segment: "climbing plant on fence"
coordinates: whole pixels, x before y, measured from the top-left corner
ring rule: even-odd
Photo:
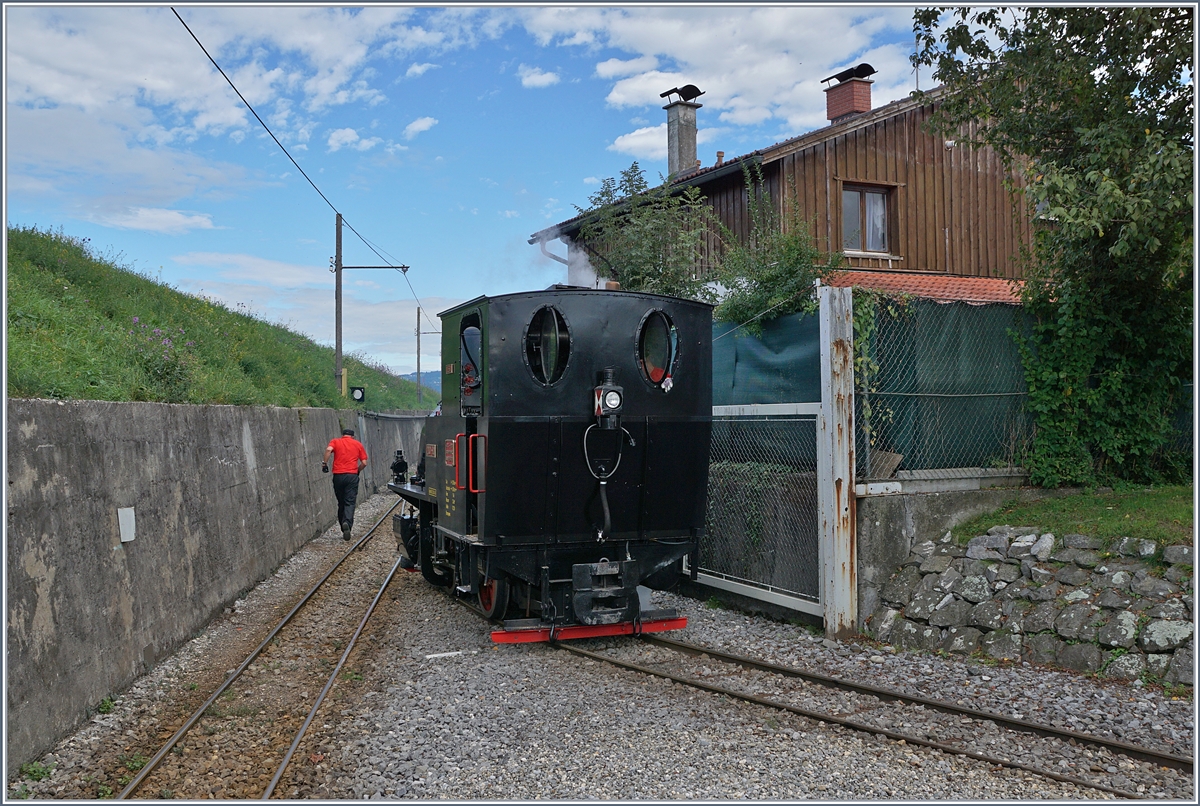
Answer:
[[[896,320],[908,314],[908,306],[912,299],[910,294],[889,294],[871,289],[855,288],[852,297],[853,320],[855,393],[858,404],[856,428],[865,442],[865,460],[863,471],[869,473],[870,453],[875,446],[878,429],[892,421],[894,411],[877,398],[872,398],[872,393],[879,392],[878,379],[881,368],[877,347],[880,316]]]

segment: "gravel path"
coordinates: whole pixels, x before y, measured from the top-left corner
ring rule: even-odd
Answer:
[[[927,740],[991,758],[1066,775],[1120,791],[1158,799],[1168,797],[1189,798],[1193,789],[1191,776],[1144,761],[1130,759],[1100,748],[1011,730],[990,720],[946,713],[918,704],[883,701],[872,695],[846,691],[762,670],[744,668],[704,653],[697,657],[667,647],[640,641],[611,642],[597,654],[623,662],[769,700],[819,714],[826,714],[908,737],[913,741]],[[885,662],[880,655],[871,655],[872,662]]]
[[[408,577],[395,601],[395,630],[382,637],[377,654],[364,673],[379,681],[346,715],[350,729],[334,742],[336,760],[323,781],[290,793],[298,797],[458,799],[886,799],[1105,799],[1103,793],[898,743],[715,696],[573,657],[544,645],[490,645],[485,623],[415,577]],[[749,653],[763,648],[779,663],[788,647],[834,674],[836,666],[855,667],[859,653],[844,645],[827,646],[801,628],[724,610],[711,610],[693,600],[658,593],[659,604],[677,607],[693,621],[679,638]],[[872,670],[888,665],[894,686],[899,678],[935,697],[940,683],[932,664],[947,664],[945,682],[959,686],[968,665],[926,656],[894,657],[872,664],[873,648],[864,660]],[[994,679],[1038,689],[1045,672],[1021,667],[1009,670],[986,669]],[[1098,687],[1084,679],[1063,674],[1066,695],[1086,699]],[[1173,730],[1190,741],[1190,704],[1175,702]],[[1162,694],[1124,687],[1126,692],[1163,707]],[[586,643],[614,649],[636,643],[630,638]]]
[[[1017,800],[1106,799],[1103,793],[908,745],[717,696],[572,656],[543,644],[494,646],[484,621],[414,574],[398,574],[349,662],[354,674],[338,682],[276,791],[278,797],[333,799],[822,799]],[[1036,719],[1189,755],[1193,751],[1194,703],[1150,689],[1018,664],[988,667],[971,660],[886,652],[869,643],[827,642],[798,626],[721,609],[679,596],[655,593],[656,606],[676,607],[690,622],[677,638],[799,667]],[[116,699],[112,713],[98,715],[41,761],[51,771],[46,777],[10,776],[8,795],[47,798],[96,798],[118,791],[140,757],[148,758],[346,548],[335,529],[310,544],[200,636]],[[205,773],[223,781],[261,776],[241,762],[239,749],[252,740],[246,724],[215,735],[204,747]],[[356,529],[366,529],[396,501],[390,493],[364,501]],[[369,600],[381,578],[378,568],[365,566],[357,590],[346,590],[339,598]],[[302,669],[318,664],[328,635],[287,660]],[[585,644],[619,651],[638,642],[622,638]],[[246,704],[268,712],[271,706],[247,698]],[[164,797],[165,784],[143,796]],[[391,544],[390,534],[380,534],[374,544]],[[320,689],[315,680],[302,686],[310,694]],[[1166,789],[1164,797],[1193,797]]]

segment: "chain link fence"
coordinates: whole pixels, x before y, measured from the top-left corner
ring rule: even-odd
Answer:
[[[1032,441],[1033,420],[1026,410],[1027,393],[1020,356],[1011,334],[1014,329],[1021,331],[1028,327],[1021,307],[1005,304],[973,305],[959,302],[941,303],[929,300],[873,297],[870,304],[855,305],[856,374],[856,473],[862,480],[906,479],[936,479],[1020,474],[1021,463]]]
[[[1190,381],[1182,383],[1179,407],[1172,421],[1172,436],[1160,449],[1158,459],[1160,465],[1175,465],[1181,468],[1192,468],[1194,459],[1194,383]]]
[[[699,568],[700,572],[774,592],[819,601],[820,593],[817,504],[816,416],[717,416],[713,420],[706,536],[701,545]]]

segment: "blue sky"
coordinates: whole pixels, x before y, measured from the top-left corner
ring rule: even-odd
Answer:
[[[877,106],[911,92],[912,6],[859,4],[770,6],[672,4],[663,6],[175,6],[185,21],[305,171],[352,226],[390,258],[410,266],[409,279],[430,315],[474,296],[535,289],[566,280],[565,268],[526,242],[530,234],[574,215],[605,176],[615,176],[636,159],[652,180],[666,173],[666,118],[659,92],[688,83],[699,85],[699,158],[711,166],[719,149],[730,158],[826,125],[822,78],[866,60],[877,69],[872,95]],[[90,240],[96,251],[186,292],[207,295],[332,345],[334,214],[258,124],[167,6],[5,6],[5,196],[7,225],[52,228]],[[415,369],[415,300],[400,274],[389,271],[346,271],[344,281],[344,345],[404,374]],[[343,232],[346,265],[381,263],[348,229]],[[422,368],[437,366],[436,342],[423,340]]]

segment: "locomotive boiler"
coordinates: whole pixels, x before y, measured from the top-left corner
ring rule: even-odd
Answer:
[[[711,421],[711,307],[702,303],[646,293],[555,286],[545,291],[479,297],[442,313],[442,412],[425,420],[418,474],[388,486],[412,506],[393,521],[401,551],[428,581],[466,599],[501,626],[491,634],[497,642],[519,642],[657,631],[685,626],[673,610],[651,610],[648,591],[675,583],[686,555],[694,572],[705,521]]]

